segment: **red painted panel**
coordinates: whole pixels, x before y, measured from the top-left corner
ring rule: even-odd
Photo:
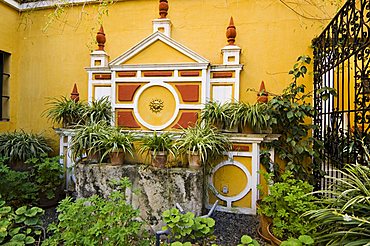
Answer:
[[[117,114],[117,125],[121,127],[134,128],[140,128],[140,126],[136,121],[131,111],[119,111]]]
[[[213,75],[213,78],[230,78],[234,75],[233,74],[232,72],[215,72],[211,75]]]
[[[183,128],[187,128],[188,126],[196,123],[198,119],[198,113],[196,112],[183,112],[181,115],[181,116],[176,125],[173,126],[173,128],[178,129]]]
[[[176,87],[179,91],[182,97],[182,100],[185,102],[198,102],[199,100],[199,85],[175,85]]]
[[[145,78],[146,77],[171,77],[172,75],[172,71],[145,71],[147,72],[143,72]]]
[[[117,72],[118,77],[135,77],[136,75],[136,71],[120,71],[122,72]]]
[[[92,74],[94,75],[94,79],[97,80],[107,80],[111,79],[111,74]]]
[[[243,145],[233,145],[232,148],[233,151],[242,151],[249,152],[249,146]]]
[[[200,74],[200,72],[198,71],[180,71],[180,76],[185,77],[198,77]]]
[[[135,93],[136,91],[141,85],[118,85],[118,100],[121,101],[132,101]]]

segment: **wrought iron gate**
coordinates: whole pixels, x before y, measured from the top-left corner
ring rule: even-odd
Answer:
[[[335,176],[339,174],[333,169],[342,167],[347,163],[356,163],[368,164],[363,143],[368,146],[370,142],[370,21],[370,0],[349,0],[338,13],[318,38],[313,40],[314,52],[314,87],[315,93],[324,87],[336,88],[337,96],[315,94],[314,103],[317,114],[313,122],[319,127],[314,133],[315,137],[323,141],[324,146],[321,150],[322,161],[320,169],[328,175]],[[322,187],[326,186],[322,178],[322,172],[316,172],[318,183]]]

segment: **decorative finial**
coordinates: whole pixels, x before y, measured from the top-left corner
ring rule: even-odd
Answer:
[[[161,19],[166,18],[166,15],[167,17],[169,7],[168,2],[167,0],[160,0],[159,3],[159,14]]]
[[[234,24],[233,17],[231,17],[230,20],[229,26],[227,27],[226,36],[228,40],[229,45],[234,45],[235,41],[236,33],[236,28]]]
[[[104,51],[105,44],[106,40],[105,34],[103,28],[103,27],[101,24],[100,30],[97,32],[96,39],[97,42],[99,47],[98,50],[100,50]]]
[[[257,94],[257,102],[266,103],[268,102],[268,92],[266,91],[264,81],[262,81],[260,86],[259,91]]]
[[[76,83],[75,83],[70,97],[73,101],[78,102],[79,100],[79,95]]]

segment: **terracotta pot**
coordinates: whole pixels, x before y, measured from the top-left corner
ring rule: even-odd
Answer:
[[[118,152],[113,152],[109,153],[110,161],[111,161],[111,165],[123,165],[125,157],[125,153],[122,151],[116,151]]]
[[[268,225],[272,223],[272,219],[271,218],[266,216],[267,215],[259,214],[259,217],[260,225],[258,229],[258,233],[266,240],[270,241],[270,239],[268,231]],[[261,199],[258,199],[256,204],[258,210],[260,207],[260,205]]]
[[[244,134],[251,134],[255,133],[252,128],[248,126],[245,126],[241,128],[241,133]]]
[[[165,164],[167,163],[167,152],[161,151],[157,152],[155,156],[153,152],[151,152],[152,157],[152,161],[151,162],[152,166],[159,168],[165,168]]]
[[[201,167],[201,162],[200,155],[196,152],[193,153],[195,154],[188,153],[188,157],[189,167],[191,168],[195,168],[197,169]]]
[[[280,245],[282,241],[275,237],[270,230],[270,229],[272,225],[272,223],[270,223],[267,228],[267,231],[272,245],[274,246],[278,246]]]
[[[266,95],[262,95],[257,97],[257,102],[263,103],[267,103],[268,101],[268,96]]]
[[[88,153],[87,158],[87,162],[90,164],[95,164],[100,163],[100,161],[101,157],[99,152],[90,151],[92,152]]]
[[[222,128],[221,131],[227,133],[238,133],[238,128],[239,127],[235,126],[232,128]]]

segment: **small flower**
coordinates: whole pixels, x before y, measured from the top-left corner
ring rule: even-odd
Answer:
[[[351,216],[350,216],[347,214],[346,213],[343,217],[343,220],[346,221],[351,221],[352,220]]]

